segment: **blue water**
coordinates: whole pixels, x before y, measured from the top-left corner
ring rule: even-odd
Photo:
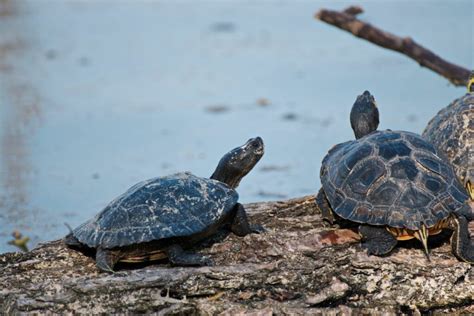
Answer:
[[[222,154],[257,135],[265,140],[266,154],[258,165],[242,182],[238,190],[243,202],[289,198],[314,193],[318,187],[320,162],[330,146],[353,137],[348,121],[349,110],[357,95],[367,89],[376,96],[381,114],[381,127],[420,132],[435,113],[464,91],[400,54],[383,49],[314,19],[313,15],[320,8],[342,9],[352,2],[269,1],[257,3],[250,1],[211,2],[195,1],[26,1],[0,0],[0,252],[17,250],[7,244],[12,231],[18,230],[32,239],[30,245],[63,236],[67,231],[64,222],[74,226],[91,217],[115,197],[140,180],[187,169],[200,176],[210,176]],[[474,68],[473,1],[406,1],[360,2],[367,12],[361,18],[401,36],[408,35],[448,60],[470,68]]]

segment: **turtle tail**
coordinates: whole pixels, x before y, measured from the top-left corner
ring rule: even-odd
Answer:
[[[72,232],[65,236],[64,239],[64,243],[69,246],[75,246],[77,247],[82,246],[82,245],[79,240],[75,237],[74,236]]]

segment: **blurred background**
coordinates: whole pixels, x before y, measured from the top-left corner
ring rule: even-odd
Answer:
[[[200,176],[209,176],[224,153],[257,135],[264,139],[267,151],[259,164],[242,182],[238,190],[243,202],[283,199],[311,194],[319,190],[319,169],[322,158],[332,145],[353,138],[348,116],[355,97],[366,89],[376,96],[381,114],[381,129],[401,129],[420,133],[433,115],[465,91],[400,54],[383,49],[314,19],[313,14],[321,8],[341,9],[354,4],[362,5],[366,12],[360,18],[397,35],[411,37],[447,60],[471,69],[474,65],[473,20],[473,1],[316,1],[92,1],[0,0],[0,252],[18,250],[7,243],[15,229],[31,238],[30,247],[40,242],[61,237],[67,233],[66,223],[74,227],[100,211],[108,202],[138,181],[185,170]]]

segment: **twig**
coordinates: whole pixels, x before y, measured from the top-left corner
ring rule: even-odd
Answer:
[[[414,40],[409,37],[402,38],[390,33],[384,31],[370,24],[357,19],[356,15],[363,12],[362,8],[358,7],[350,7],[341,12],[323,9],[316,13],[315,18],[351,33],[356,36],[388,49],[394,50],[406,55],[416,61],[422,66],[428,68],[446,78],[453,84],[457,86],[465,86],[469,77],[470,71],[467,69],[449,62],[443,59],[431,51],[418,44]]]

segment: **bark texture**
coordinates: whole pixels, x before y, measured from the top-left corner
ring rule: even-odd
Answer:
[[[470,74],[469,70],[445,60],[428,49],[422,46],[409,37],[403,38],[382,30],[370,24],[357,19],[356,15],[363,13],[363,8],[354,6],[346,9],[340,12],[331,10],[323,9],[316,13],[315,17],[320,20],[346,31],[360,38],[364,39],[377,45],[403,54],[411,58],[420,64],[420,66],[428,68],[449,80],[453,84],[457,86],[466,86]]]
[[[65,247],[61,241],[48,242],[27,253],[9,253],[0,256],[0,313],[42,312],[67,313],[71,312],[92,313],[143,312],[161,315],[175,315],[194,314],[205,315],[340,314],[358,314],[438,312],[443,313],[474,313],[474,270],[472,266],[458,261],[450,252],[449,234],[442,234],[430,240],[432,261],[427,261],[420,244],[403,242],[387,257],[368,256],[359,246],[358,235],[352,230],[329,226],[322,221],[320,212],[311,196],[285,201],[247,204],[251,221],[263,224],[268,232],[241,238],[230,235],[208,247],[202,247],[199,251],[210,256],[215,262],[215,266],[193,268],[171,267],[164,261],[132,269],[125,267],[114,274],[99,273],[92,258]]]

